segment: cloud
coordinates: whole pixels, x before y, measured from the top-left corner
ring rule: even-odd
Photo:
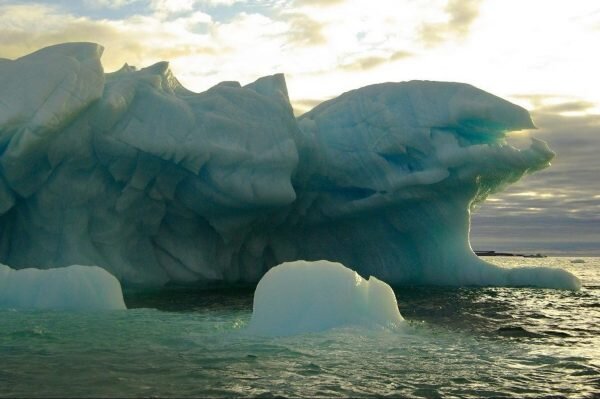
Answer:
[[[293,45],[308,46],[314,46],[326,43],[326,39],[322,32],[323,24],[302,13],[284,13],[283,16],[284,20],[289,24],[289,28],[287,34],[286,34],[288,42]]]
[[[486,218],[473,218],[471,229],[471,245],[476,250],[490,250],[514,252],[555,254],[560,255],[598,256],[600,252],[600,232],[597,221],[575,220],[568,220],[560,218],[554,218],[548,215],[527,217],[523,215],[514,217],[501,214],[497,216]],[[488,260],[493,262],[493,258]]]
[[[462,39],[468,35],[471,25],[475,21],[479,14],[479,10],[482,0],[449,0],[444,10],[446,15],[446,21],[434,23],[428,22],[421,25],[420,32],[421,39],[427,46],[434,46],[451,39]]]
[[[196,3],[201,5],[208,6],[231,6],[240,3],[245,3],[248,1],[246,0],[196,0]]]
[[[411,57],[415,54],[405,51],[397,51],[387,56],[371,56],[361,57],[349,63],[344,64],[340,65],[340,69],[348,71],[361,71],[370,70],[387,63]]]
[[[448,26],[450,30],[456,32],[461,35],[466,35],[468,32],[471,25],[479,14],[479,8],[482,0],[450,0],[445,8],[449,16]]]
[[[385,63],[389,60],[387,57],[382,57],[372,56],[370,57],[363,57],[356,60],[351,63],[347,64],[340,65],[341,69],[350,71],[363,70],[367,70],[372,69]]]
[[[557,104],[551,105],[547,105],[541,108],[536,110],[537,113],[555,113],[580,112],[584,112],[596,106],[593,102],[581,100],[572,101],[562,102]]]
[[[129,6],[135,5],[139,6],[138,11],[147,11],[163,18],[167,18],[172,15],[181,15],[202,8],[207,8],[223,6],[231,6],[242,3],[245,3],[249,0],[83,0],[83,5],[93,10],[104,9],[119,10]],[[69,0],[60,0],[64,2]]]
[[[387,0],[379,0],[376,6],[357,0],[336,1],[294,1],[271,15],[274,20],[284,22],[287,26],[284,36],[285,42],[281,51],[286,62],[281,65],[291,78],[297,77],[310,82],[306,84],[319,89],[318,95],[326,98],[338,90],[346,90],[354,88],[346,85],[333,88],[334,82],[339,83],[338,77],[340,71],[349,73],[371,71],[390,63],[418,54],[419,47],[414,38],[414,32],[418,24],[418,11],[420,7],[409,1]],[[376,83],[362,78],[360,84]],[[299,96],[305,97],[304,89]]]
[[[43,47],[53,44],[70,41],[91,41],[90,38],[101,37],[117,38],[117,32],[107,24],[102,22],[93,22],[85,18],[60,15],[56,9],[47,6],[29,5],[9,6],[0,7],[0,53],[6,58],[15,58]]]
[[[310,6],[325,7],[339,4],[344,2],[346,0],[297,0],[293,3],[297,6]]]
[[[181,14],[181,13],[207,7],[228,6],[233,6],[233,5],[247,2],[247,0],[150,0],[150,8],[156,12],[167,14]],[[136,2],[142,0],[104,0],[107,1],[117,1]]]
[[[584,27],[592,31],[596,30],[600,30],[600,9],[590,10],[589,9],[584,12],[572,18],[573,21],[579,25]]]
[[[494,196],[474,211],[472,222],[472,243],[478,249],[493,249],[515,251],[527,250],[537,252],[561,253],[568,252],[600,256],[600,182],[597,177],[600,161],[597,151],[600,140],[600,115],[593,114],[573,116],[564,116],[559,113],[590,109],[590,103],[583,100],[572,99],[547,105],[548,100],[556,101],[556,96],[544,95],[527,95],[535,100],[538,106],[532,113],[539,130],[535,132],[535,136],[546,141],[557,154],[550,167],[525,178]]]
[[[292,101],[292,105],[294,110],[294,115],[299,116],[311,110],[315,107],[322,103],[325,100],[317,99],[300,99]]]
[[[535,114],[542,115],[542,117],[552,117],[550,116],[566,113],[593,113],[598,104],[592,101],[582,99],[571,96],[552,94],[519,94],[510,96],[514,99],[518,100],[522,100],[526,102],[528,107],[533,109]]]
[[[0,56],[8,58],[16,58],[50,45],[66,42],[81,41],[97,42],[105,47],[103,63],[107,70],[115,70],[126,62],[140,66],[144,66],[163,60],[171,60],[178,57],[200,55],[211,56],[223,50],[212,45],[208,36],[190,33],[185,29],[185,21],[165,22],[151,16],[133,16],[126,20],[97,20],[65,14],[62,10],[53,7],[37,5],[10,5],[0,7]],[[194,13],[190,18],[199,18]]]
[[[84,4],[90,7],[95,8],[101,8],[118,9],[132,4],[141,2],[143,0],[84,0]]]
[[[156,12],[163,14],[169,14],[180,13],[194,10],[195,0],[151,0],[150,7]]]

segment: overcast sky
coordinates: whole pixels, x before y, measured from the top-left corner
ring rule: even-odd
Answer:
[[[179,80],[191,90],[202,91],[223,80],[238,80],[244,85],[264,75],[285,72],[290,96],[298,114],[342,92],[372,83],[418,79],[467,82],[528,108],[539,130],[516,134],[515,145],[522,145],[530,134],[546,141],[558,155],[550,168],[531,176],[488,200],[473,216],[472,240],[474,248],[557,253],[600,254],[600,3],[596,0],[549,1],[545,0],[87,0],[20,1],[0,0],[0,58],[14,59],[45,46],[68,41],[93,41],[105,46],[103,63],[107,72],[120,68],[125,62],[140,67],[167,59]]]

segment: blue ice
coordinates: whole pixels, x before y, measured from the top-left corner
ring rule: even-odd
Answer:
[[[469,244],[470,209],[489,195],[531,173],[548,166],[554,154],[544,142],[534,139],[528,149],[516,149],[505,142],[507,132],[535,127],[526,110],[467,84],[423,81],[378,84],[351,91],[323,103],[298,118],[294,117],[283,75],[267,76],[245,86],[226,81],[200,94],[189,91],[178,82],[165,61],[140,70],[127,65],[117,72],[105,74],[100,59],[103,47],[90,43],[70,43],[45,48],[22,58],[0,62],[0,261],[18,269],[31,265],[48,268],[79,264],[101,265],[126,285],[148,287],[178,284],[257,282],[270,268],[285,261],[326,259],[350,265],[363,275],[371,275],[393,284],[413,284],[534,286],[577,289],[581,282],[568,272],[550,268],[504,269],[476,258]]]

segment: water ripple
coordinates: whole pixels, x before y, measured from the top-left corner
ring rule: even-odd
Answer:
[[[578,292],[537,289],[418,287],[395,287],[400,308],[407,322],[397,330],[344,328],[317,334],[269,338],[252,336],[243,332],[252,308],[252,290],[200,292],[182,290],[165,294],[127,293],[130,310],[126,312],[85,313],[0,311],[0,397],[94,396],[107,397],[141,396],[210,397],[465,397],[536,397],[554,395],[581,397],[597,395],[600,382],[600,261],[586,258],[586,264],[572,264],[567,260],[546,258],[526,262],[556,262],[583,278],[584,288]]]

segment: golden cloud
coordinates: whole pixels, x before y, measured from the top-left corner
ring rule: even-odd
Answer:
[[[368,70],[373,69],[381,65],[391,62],[411,57],[415,54],[405,51],[397,51],[387,56],[370,56],[359,58],[350,63],[340,65],[340,68],[344,70],[351,71]]]
[[[449,0],[444,10],[447,16],[447,21],[439,23],[423,23],[420,29],[420,36],[422,41],[429,46],[434,46],[451,39],[458,38],[464,38],[469,32],[471,25],[475,21],[479,14],[479,8],[482,0]]]

